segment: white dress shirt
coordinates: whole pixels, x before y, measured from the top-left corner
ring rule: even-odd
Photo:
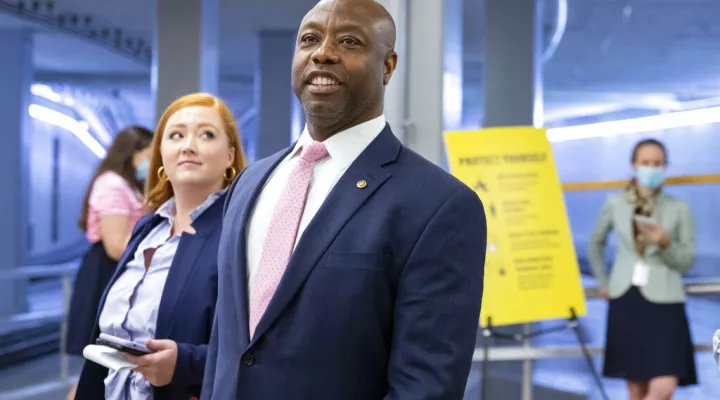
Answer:
[[[330,156],[319,161],[314,165],[306,203],[296,237],[295,246],[304,231],[338,181],[348,168],[367,147],[380,133],[386,125],[385,116],[381,116],[337,133],[323,142]],[[297,164],[302,146],[312,141],[306,126],[293,150],[278,165],[268,179],[256,201],[251,217],[248,232],[247,245],[248,289],[252,291],[255,276],[258,270],[263,247],[275,207],[284,191],[289,176]]]

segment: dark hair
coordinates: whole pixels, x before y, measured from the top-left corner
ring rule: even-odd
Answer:
[[[664,144],[658,140],[651,138],[647,138],[649,139],[644,139],[635,144],[631,154],[631,161],[632,163],[636,162],[638,153],[640,149],[644,146],[649,145],[657,146],[662,152],[665,160],[665,164],[668,164],[668,153],[666,148]]]
[[[131,187],[140,191],[143,191],[143,184],[137,180],[135,168],[133,164],[133,158],[136,153],[147,148],[151,143],[153,135],[152,131],[140,126],[131,126],[124,129],[117,134],[108,150],[105,158],[101,161],[94,174],[88,186],[84,197],[81,216],[78,223],[81,230],[86,231],[87,227],[89,207],[89,199],[96,179],[102,174],[106,172],[111,171],[116,173],[126,180]]]

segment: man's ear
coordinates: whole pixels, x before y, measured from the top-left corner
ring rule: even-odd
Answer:
[[[391,51],[385,56],[384,67],[384,74],[383,81],[384,85],[388,85],[391,78],[397,66],[398,59],[398,55],[395,51]]]

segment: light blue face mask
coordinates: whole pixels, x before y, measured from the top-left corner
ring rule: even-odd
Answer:
[[[140,181],[146,181],[149,175],[149,169],[150,163],[148,159],[144,159],[136,168],[136,178]]]
[[[658,167],[638,166],[636,176],[639,183],[646,187],[651,189],[655,189],[662,185],[665,179],[665,167]]]

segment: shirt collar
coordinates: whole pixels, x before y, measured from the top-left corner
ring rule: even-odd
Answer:
[[[341,168],[347,168],[367,147],[380,133],[385,127],[386,123],[386,119],[384,115],[380,116],[337,133],[324,141],[327,150],[333,162]],[[294,148],[288,156],[288,159],[298,156],[303,145],[313,142],[306,125]]]
[[[225,188],[211,194],[202,204],[189,213],[189,216],[192,222],[193,222],[222,195],[229,189]],[[175,197],[173,196],[159,207],[156,214],[172,222],[173,219],[177,213]]]

